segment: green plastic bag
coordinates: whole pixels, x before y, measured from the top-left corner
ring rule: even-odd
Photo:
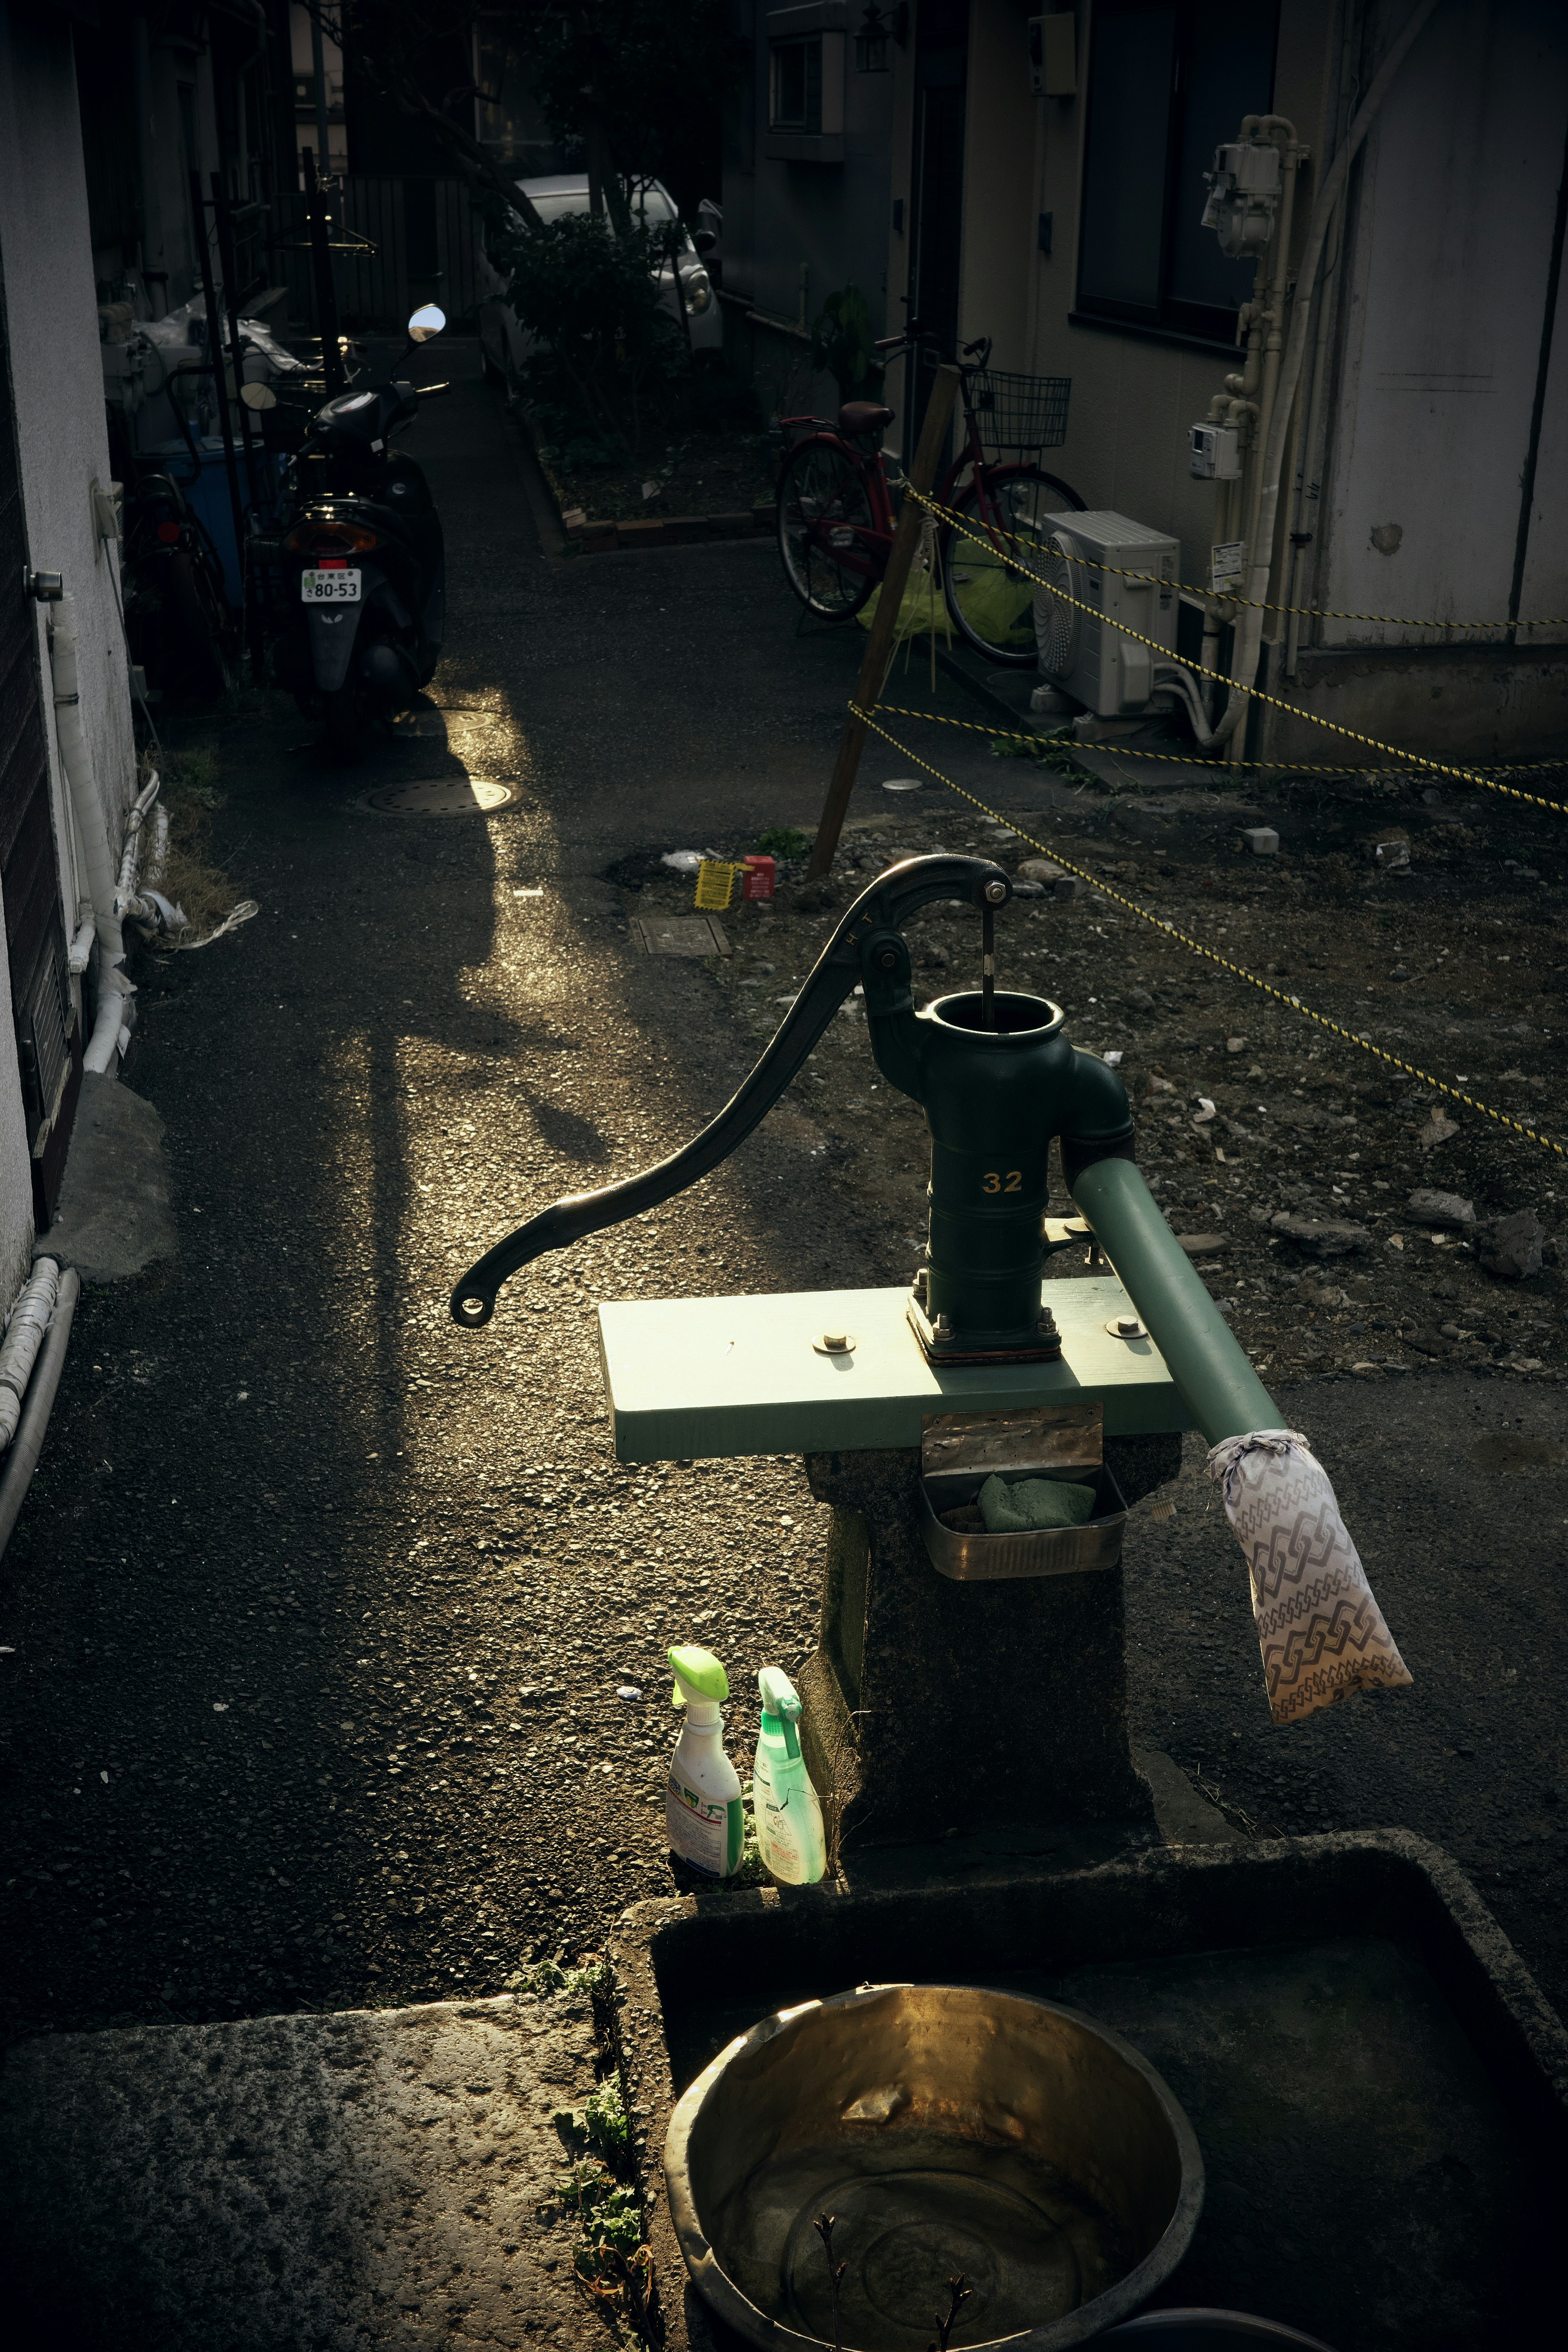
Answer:
[[[1093,1516],[1096,1501],[1095,1488],[1073,1482],[1038,1477],[1022,1479],[1010,1484],[994,1473],[981,1488],[978,1503],[988,1533],[1017,1532],[1072,1527],[1084,1524]]]

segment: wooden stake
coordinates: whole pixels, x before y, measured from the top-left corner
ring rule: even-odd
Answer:
[[[870,628],[854,698],[861,709],[873,709],[882,690],[903,598],[927,509],[906,490]],[[867,733],[865,723],[852,714],[847,719],[807,871],[807,881],[816,879],[831,870]],[[950,362],[937,370],[908,485],[925,493],[933,483],[961,382],[960,370]]]

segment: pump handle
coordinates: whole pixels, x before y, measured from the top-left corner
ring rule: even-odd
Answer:
[[[464,1329],[480,1328],[491,1318],[501,1283],[533,1259],[658,1205],[710,1172],[752,1132],[788,1086],[860,977],[862,950],[874,936],[900,927],[924,906],[947,898],[995,908],[1013,895],[1006,875],[992,861],[945,856],[908,859],[889,868],[860,894],[837,928],[761,1059],[727,1105],[679,1151],[637,1176],[593,1192],[565,1197],[544,1210],[489,1251],[460,1279],[449,1298],[452,1318]]]

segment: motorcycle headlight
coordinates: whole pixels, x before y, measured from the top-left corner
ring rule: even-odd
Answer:
[[[710,307],[713,299],[712,284],[705,273],[694,272],[687,277],[684,282],[685,301],[688,311],[694,314],[701,314]]]

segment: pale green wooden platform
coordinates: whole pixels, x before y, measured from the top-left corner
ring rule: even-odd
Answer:
[[[931,1370],[905,1319],[907,1288],[617,1303],[598,1307],[600,1347],[617,1459],[631,1462],[916,1446],[927,1415],[1008,1410],[1077,1398],[1102,1400],[1107,1436],[1183,1431],[1193,1424],[1151,1339],[1116,1340],[1103,1328],[1107,1318],[1129,1311],[1128,1297],[1113,1276],[1086,1276],[1048,1285],[1048,1301],[1063,1338],[1058,1363]],[[820,1333],[847,1329],[858,1341],[852,1357],[826,1357],[811,1345]]]

